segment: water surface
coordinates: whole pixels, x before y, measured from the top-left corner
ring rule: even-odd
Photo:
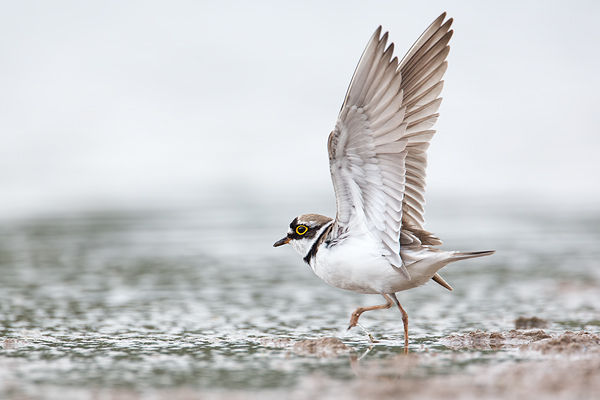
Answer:
[[[0,232],[0,398],[76,396],[102,389],[128,390],[139,393],[167,388],[209,391],[237,389],[247,391],[296,388],[308,377],[317,375],[338,381],[357,379],[357,366],[383,365],[402,354],[402,323],[397,309],[365,313],[360,323],[381,342],[373,346],[360,329],[345,331],[353,308],[382,303],[380,296],[361,295],[332,288],[317,278],[290,247],[272,249],[272,243],[284,235],[293,216],[307,212],[333,212],[328,198],[315,197],[306,204],[230,193],[183,205],[153,208],[72,213],[3,220]],[[427,227],[441,236],[445,248],[465,251],[496,249],[497,255],[454,264],[441,273],[454,288],[452,293],[433,283],[398,295],[410,318],[410,351],[421,356],[419,364],[404,374],[424,377],[454,373],[466,373],[481,366],[514,362],[530,357],[509,346],[492,349],[450,349],[442,344],[443,337],[479,330],[504,332],[514,328],[516,318],[537,316],[550,322],[546,332],[557,333],[569,330],[600,331],[600,208],[588,207],[557,212],[537,206],[508,207],[491,201],[469,203],[438,199],[429,205]],[[326,358],[298,355],[282,342],[337,336],[351,349],[347,354]]]

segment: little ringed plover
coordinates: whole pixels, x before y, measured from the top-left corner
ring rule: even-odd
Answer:
[[[328,140],[330,170],[337,200],[337,214],[335,219],[315,214],[300,215],[291,222],[286,236],[275,243],[275,247],[289,243],[311,267],[316,275],[332,286],[359,293],[382,295],[387,303],[369,307],[359,307],[352,313],[349,329],[357,325],[360,315],[366,311],[389,308],[395,303],[403,316],[405,353],[408,349],[408,316],[394,293],[418,287],[432,280],[449,290],[453,288],[437,273],[441,268],[455,261],[490,255],[495,251],[466,252],[444,251],[434,247],[442,244],[441,240],[424,229],[425,179],[429,143],[435,132],[431,129],[438,117],[437,111],[441,103],[442,78],[447,68],[452,19],[445,20],[445,12],[427,28],[401,61],[393,57],[394,45],[386,46],[388,35],[379,27],[370,40],[355,70],[334,129]]]

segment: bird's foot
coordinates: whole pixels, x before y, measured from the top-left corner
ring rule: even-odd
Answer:
[[[369,338],[372,344],[373,343],[379,343],[379,341],[375,340],[371,334],[361,325],[357,323],[355,324],[359,327],[360,327]]]
[[[378,341],[374,339],[372,335],[363,327],[358,322],[359,317],[363,313],[359,312],[356,312],[356,311],[352,313],[350,323],[348,329],[349,330],[354,327],[357,326],[361,328],[369,338],[372,344],[373,343],[378,343]]]

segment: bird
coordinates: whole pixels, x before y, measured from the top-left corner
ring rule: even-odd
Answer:
[[[388,32],[382,34],[382,26],[378,27],[366,46],[353,75],[334,128],[328,138],[329,165],[336,198],[337,212],[335,219],[317,214],[303,214],[293,219],[285,237],[274,243],[274,247],[290,244],[303,258],[317,276],[333,287],[364,294],[379,294],[386,300],[385,304],[358,308],[352,313],[348,330],[357,325],[360,315],[367,311],[390,308],[395,304],[401,313],[404,331],[404,352],[409,352],[408,315],[398,300],[396,293],[421,286],[432,280],[449,290],[454,290],[437,272],[451,262],[494,254],[495,250],[471,252],[447,251],[436,248],[443,243],[438,237],[424,229],[425,179],[429,143],[435,132],[432,128],[439,116],[437,112],[442,100],[443,76],[447,69],[452,20],[442,13],[424,32],[400,61],[394,55],[394,43],[387,46]]]

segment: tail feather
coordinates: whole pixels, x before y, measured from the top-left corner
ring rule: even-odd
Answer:
[[[451,260],[452,262],[467,259],[481,257],[491,255],[495,253],[495,249],[490,251],[486,251],[468,252],[456,252],[452,255]]]
[[[449,290],[449,291],[453,291],[453,289],[437,272],[432,278],[433,282],[434,281],[443,287]]]
[[[495,253],[495,249],[491,251],[464,252],[456,252],[452,254],[448,262],[453,262],[471,258],[481,257],[491,255]],[[432,277],[432,280],[447,289],[453,291],[452,287],[437,273]]]

